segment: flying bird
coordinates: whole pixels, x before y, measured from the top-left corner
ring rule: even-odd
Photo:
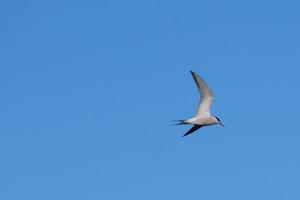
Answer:
[[[211,106],[214,100],[214,97],[212,92],[204,80],[198,75],[194,72],[190,71],[199,91],[200,95],[200,100],[197,113],[195,117],[185,120],[177,120],[179,123],[175,125],[193,125],[193,127],[186,132],[183,136],[183,137],[188,135],[194,132],[204,126],[208,126],[218,124],[224,127],[223,123],[221,121],[218,117],[214,116],[211,115]]]

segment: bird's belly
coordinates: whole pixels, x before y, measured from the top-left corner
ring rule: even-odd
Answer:
[[[191,123],[195,125],[209,125],[213,124],[210,117],[197,117],[199,118],[195,118],[191,120]]]

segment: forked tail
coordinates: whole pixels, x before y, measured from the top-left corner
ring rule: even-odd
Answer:
[[[189,123],[184,122],[187,120],[174,120],[179,123],[175,124],[176,125],[185,125]]]

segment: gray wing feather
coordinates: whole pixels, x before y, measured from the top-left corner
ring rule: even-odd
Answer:
[[[200,95],[200,101],[198,106],[198,110],[196,116],[205,115],[210,115],[210,112],[211,106],[214,100],[214,97],[212,92],[204,80],[198,75],[195,72],[191,71],[191,73],[196,84],[198,88]]]

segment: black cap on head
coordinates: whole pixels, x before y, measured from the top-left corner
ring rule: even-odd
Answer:
[[[220,123],[221,120],[217,117],[215,115],[215,117]]]

